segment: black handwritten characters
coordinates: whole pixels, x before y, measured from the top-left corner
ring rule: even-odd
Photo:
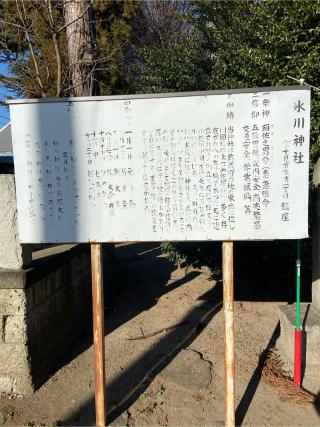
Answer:
[[[101,229],[104,240],[144,239],[149,240],[227,239],[260,238],[272,238],[277,235],[296,236],[296,230],[301,229],[300,236],[307,232],[307,221],[301,225],[308,199],[309,92],[302,90],[264,90],[202,96],[168,97],[99,101],[63,103],[59,104],[64,113],[60,129],[42,130],[40,134],[26,122],[18,128],[24,143],[16,158],[23,166],[23,179],[17,179],[17,191],[24,208],[20,213],[22,224],[25,220],[34,227],[39,223],[54,236],[57,229],[64,230],[61,240],[71,230],[68,240],[76,239],[80,241],[95,240]],[[70,114],[74,128],[71,133],[66,130]],[[93,218],[99,218],[100,229],[96,229]]]

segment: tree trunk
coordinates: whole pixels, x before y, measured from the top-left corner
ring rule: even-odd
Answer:
[[[64,9],[67,37],[68,55],[70,71],[71,88],[71,94],[75,96],[90,96],[99,94],[99,85],[95,71],[97,54],[97,50],[95,34],[95,20],[94,11],[89,0],[64,0]]]
[[[67,40],[69,64],[71,76],[72,95],[77,96],[92,96],[100,94],[100,87],[95,68],[98,51],[96,43],[95,20],[95,13],[92,7],[90,0],[64,0],[64,11],[67,34]],[[114,244],[108,243],[105,249],[109,255],[105,261],[106,270],[109,273],[107,282],[110,283],[115,275],[116,267],[116,260]]]

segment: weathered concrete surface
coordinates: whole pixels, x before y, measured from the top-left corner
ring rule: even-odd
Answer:
[[[314,308],[312,304],[303,303],[301,306],[301,319],[303,330],[303,341],[302,372],[304,373],[303,384],[306,388],[316,393],[320,390],[320,359],[319,355],[320,345],[320,312]],[[293,375],[294,363],[294,342],[295,320],[295,305],[281,305],[279,308],[279,315],[281,328],[281,332],[276,345],[280,352],[286,368]]]
[[[47,379],[57,362],[75,340],[87,327],[91,307],[90,264],[90,253],[88,245],[63,245],[49,248],[36,252],[31,268],[24,270],[0,270],[0,392],[28,395]]]
[[[160,376],[164,379],[174,383],[175,384],[182,387],[194,389],[206,389],[210,384],[212,379],[211,374],[211,364],[202,358],[198,352],[190,350],[182,350],[165,369],[161,372]]]
[[[8,174],[0,175],[0,195],[1,199],[0,208],[0,268],[5,269],[19,269],[26,265],[30,264],[32,255],[30,246],[26,245],[21,245],[19,241],[18,231],[16,197],[14,175]]]
[[[20,270],[0,269],[0,288],[3,289],[23,289],[25,288],[26,280],[26,276],[28,272],[28,270],[23,270],[25,269]],[[0,303],[0,312],[1,310],[1,301]]]
[[[315,167],[313,175],[313,183],[316,188],[314,191],[314,207],[313,212],[312,235],[312,255],[313,259],[312,280],[312,298],[313,306],[320,311],[320,158]]]
[[[90,249],[89,245],[83,244],[50,247],[33,253],[33,261],[29,268],[20,270],[0,269],[0,392],[28,395],[34,391],[49,378],[59,361],[66,354],[82,333],[87,333],[91,328],[91,270]],[[112,254],[111,245],[104,245],[105,272],[108,278],[108,288],[110,288],[110,277]]]

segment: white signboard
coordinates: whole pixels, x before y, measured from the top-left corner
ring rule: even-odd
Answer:
[[[180,94],[80,98],[49,100],[23,100],[10,102],[17,194],[19,230],[21,242],[79,242],[190,240],[242,240],[303,238],[308,236],[308,201],[310,94],[309,88],[296,86],[281,88],[268,88],[227,92],[220,91]]]

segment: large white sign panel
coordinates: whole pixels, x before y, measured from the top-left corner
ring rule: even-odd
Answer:
[[[303,238],[308,236],[308,202],[310,89],[296,86],[276,89],[267,88],[231,92],[212,92],[151,96],[75,98],[66,100],[46,101],[25,100],[11,102],[10,109],[12,128],[17,194],[19,231],[21,242],[79,242],[189,240],[242,240]]]

